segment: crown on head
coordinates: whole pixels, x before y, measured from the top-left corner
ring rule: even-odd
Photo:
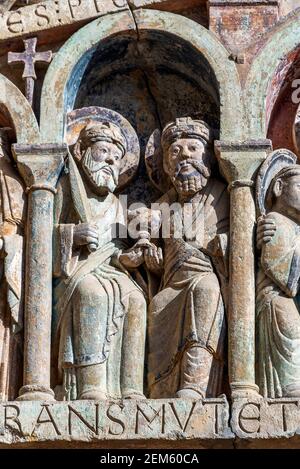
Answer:
[[[195,120],[190,117],[186,117],[182,118],[177,118],[175,122],[169,123],[164,129],[162,133],[162,145],[164,149],[166,149],[179,138],[200,138],[206,142],[206,143],[210,144],[212,140],[212,129],[204,121],[200,120]]]
[[[122,133],[120,129],[116,124],[109,122],[90,122],[81,130],[79,138],[83,145],[87,147],[92,143],[99,141],[105,141],[113,143],[117,145],[122,151],[124,156],[127,150],[127,146],[125,138]]]

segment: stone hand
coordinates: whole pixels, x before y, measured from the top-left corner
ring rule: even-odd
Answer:
[[[119,260],[124,267],[128,269],[132,269],[137,268],[143,264],[144,262],[144,252],[142,248],[140,247],[133,246],[133,247],[120,255]]]
[[[144,254],[145,262],[147,267],[149,271],[155,274],[159,275],[162,273],[163,267],[163,256],[162,249],[152,244],[151,246],[146,248]]]
[[[98,235],[98,231],[97,226],[94,225],[89,223],[83,223],[78,225],[77,224],[74,228],[73,235],[73,242],[74,246],[81,246],[85,245],[90,246],[98,246],[98,242],[99,240]],[[93,250],[95,249],[90,249]]]
[[[256,235],[257,248],[260,249],[262,248],[262,245],[268,243],[273,237],[275,233],[277,228],[275,223],[273,219],[267,217],[263,217],[263,216],[258,219],[257,224],[257,237]]]

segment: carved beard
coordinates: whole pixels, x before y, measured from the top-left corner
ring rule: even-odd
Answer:
[[[118,173],[115,167],[104,162],[98,162],[93,159],[92,154],[92,149],[88,148],[85,153],[82,159],[82,168],[85,174],[94,187],[101,194],[109,192],[113,193],[118,185]]]
[[[178,194],[184,197],[190,196],[195,194],[202,190],[206,186],[211,173],[210,169],[202,163],[196,160],[188,159],[181,162],[177,165],[175,174],[172,178],[173,185],[174,185]],[[195,171],[190,174],[186,175],[181,173],[182,167],[186,165],[187,163],[194,167]]]

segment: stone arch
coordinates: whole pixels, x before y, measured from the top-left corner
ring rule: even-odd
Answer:
[[[4,75],[0,74],[0,107],[4,112],[8,114],[15,130],[17,142],[24,144],[30,144],[39,143],[39,129],[37,121],[30,105],[27,100],[18,88],[7,78]]]
[[[178,15],[165,12],[149,10],[140,10],[134,13],[126,12],[112,14],[92,22],[74,34],[58,52],[48,70],[42,92],[41,113],[41,134],[43,142],[61,143],[64,139],[64,115],[72,109],[81,80],[95,49],[99,42],[112,37],[122,32],[136,37],[144,31],[157,31],[175,36],[190,44],[207,60],[216,79],[219,87],[222,114],[221,123],[221,139],[243,138],[243,120],[241,100],[241,86],[235,64],[228,59],[228,52],[207,29],[191,20]],[[236,125],[237,121],[241,123],[240,127]],[[49,121],[52,123],[49,129]]]
[[[244,89],[244,100],[246,124],[248,131],[248,138],[266,138],[273,109],[283,88],[286,87],[287,81],[292,79],[291,71],[294,64],[299,61],[300,43],[299,35],[300,21],[300,7],[285,20],[275,28],[264,46],[251,65]]]

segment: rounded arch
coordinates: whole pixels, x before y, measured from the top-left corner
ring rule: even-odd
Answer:
[[[15,128],[16,138],[18,143],[29,144],[39,143],[40,140],[38,124],[32,109],[28,101],[18,88],[7,78],[4,75],[0,74],[0,105],[9,116]]]
[[[300,27],[300,8],[298,8],[286,20],[279,24],[251,65],[244,89],[244,99],[246,122],[248,133],[248,138],[266,138],[268,131],[269,121],[273,107],[279,94],[289,69],[295,58],[296,50],[300,43],[299,33]]]
[[[146,31],[157,31],[175,36],[187,42],[203,55],[208,62],[218,83],[221,103],[221,139],[243,139],[243,115],[241,100],[241,86],[235,64],[228,57],[228,51],[222,46],[214,35],[202,26],[187,18],[171,13],[142,9],[133,13],[125,12],[108,15],[90,23],[74,34],[58,52],[48,70],[42,92],[41,113],[41,135],[44,142],[62,142],[64,138],[65,114],[72,109],[81,80],[95,49],[99,42],[115,35],[122,33],[138,36]],[[241,123],[240,127],[236,125],[237,121]],[[49,120],[52,124],[49,130]]]

